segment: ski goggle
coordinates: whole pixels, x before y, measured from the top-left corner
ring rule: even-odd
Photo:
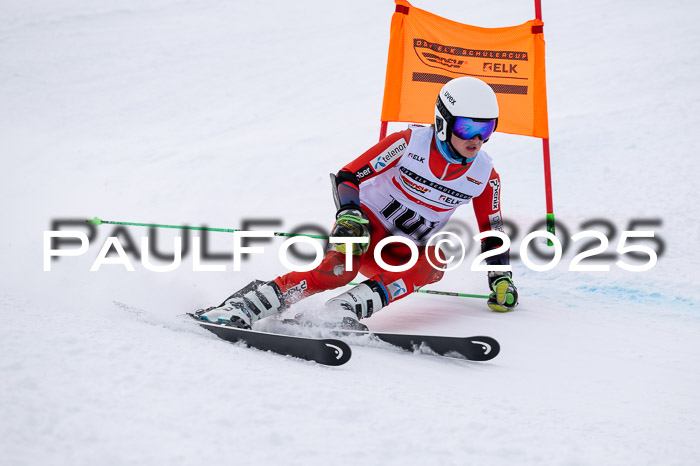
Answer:
[[[496,127],[496,119],[473,119],[465,117],[456,117],[453,125],[452,132],[454,134],[458,137],[466,140],[471,139],[476,136],[481,136],[481,140],[487,140],[492,134]]]

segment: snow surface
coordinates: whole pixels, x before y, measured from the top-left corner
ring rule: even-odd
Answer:
[[[611,272],[568,272],[573,246],[553,271],[537,273],[516,261],[515,274],[522,305],[511,314],[490,313],[482,300],[415,294],[366,321],[374,330],[493,336],[502,343],[502,353],[490,363],[480,364],[357,346],[348,365],[331,368],[225,343],[179,318],[183,312],[217,303],[253,278],[270,279],[284,271],[276,258],[277,239],[235,273],[229,260],[226,272],[192,272],[192,253],[172,272],[155,274],[134,260],[135,272],[113,264],[91,273],[89,268],[114,227],[102,225],[85,255],[54,260],[51,272],[43,272],[43,234],[55,219],[100,217],[111,220],[238,228],[245,219],[280,219],[279,232],[307,223],[329,226],[333,212],[327,176],[376,142],[393,1],[333,2],[118,0],[109,2],[4,0],[0,5],[0,113],[2,214],[0,320],[0,463],[5,464],[419,464],[692,465],[700,463],[700,325],[697,245],[700,238],[700,211],[695,180],[700,167],[695,150],[700,114],[700,34],[695,23],[700,11],[698,1],[543,2],[555,213],[573,236],[588,219],[608,219],[618,230],[610,239],[610,252],[632,219],[659,219],[652,228],[666,249],[650,272],[625,272],[611,263]],[[540,141],[497,133],[487,145],[503,180],[502,211],[521,229],[513,248],[545,213]],[[465,23],[493,27],[519,24],[535,16],[531,2],[414,1],[414,5]],[[482,294],[487,292],[484,273],[469,272],[468,262],[431,288]],[[211,252],[231,252],[231,234],[209,234]],[[169,252],[177,231],[160,231],[158,249]],[[149,230],[133,226],[124,231],[137,243]],[[470,207],[456,215],[476,231]],[[310,298],[303,306],[314,309],[333,294]]]

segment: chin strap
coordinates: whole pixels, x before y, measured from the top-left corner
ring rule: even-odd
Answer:
[[[440,141],[435,133],[435,138],[436,146],[438,150],[445,160],[450,163],[460,164],[465,165],[476,159],[476,154],[473,158],[468,158],[458,155],[452,146],[448,142]]]

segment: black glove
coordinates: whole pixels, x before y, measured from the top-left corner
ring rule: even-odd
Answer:
[[[512,311],[518,305],[518,296],[517,289],[513,283],[511,272],[502,272],[490,271],[488,274],[489,287],[492,291],[488,299],[487,304],[489,308],[495,311],[503,312]]]
[[[367,243],[352,244],[352,255],[360,255],[364,253],[368,250],[370,233],[369,226],[369,221],[363,212],[360,209],[351,208],[339,210],[336,215],[336,221],[330,236],[341,237],[366,237],[368,241]],[[331,243],[328,247],[344,254],[346,253],[346,244],[335,244]]]

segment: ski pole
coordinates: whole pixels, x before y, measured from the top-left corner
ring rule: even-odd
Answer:
[[[470,298],[488,299],[490,297],[487,295],[472,294],[452,292],[433,290],[429,290],[419,289],[413,292],[420,293],[433,294],[438,295],[459,297]],[[347,285],[353,285],[351,286],[359,285],[359,283],[352,282]]]
[[[458,297],[471,298],[488,299],[489,295],[470,294],[464,293],[450,292],[434,290],[428,290],[420,289],[415,292],[422,293]]]
[[[103,220],[97,217],[93,217],[95,218],[86,220],[87,223],[91,223],[95,225],[108,224],[131,226],[151,227],[156,228],[166,228],[188,230],[190,230],[224,232],[233,233],[237,231],[245,231],[240,229],[214,228],[183,225],[173,225],[157,224],[143,223],[127,222]],[[273,236],[288,237],[304,236],[319,239],[329,239],[329,236],[298,233],[273,232]]]
[[[186,230],[211,231],[232,233],[238,231],[244,231],[239,229],[214,228],[208,227],[202,227],[182,225],[174,225],[156,224],[129,222],[114,221],[104,220],[97,217],[85,221],[95,225],[108,224],[130,226],[135,226],[161,228],[181,229]],[[489,295],[483,295],[430,290],[419,289],[415,292],[421,293],[459,297],[473,298],[488,299]],[[319,239],[329,239],[329,236],[322,235],[302,234],[303,233],[296,234],[280,232],[273,232],[274,236],[286,237],[303,236]],[[358,283],[351,282],[349,285],[358,285]]]

